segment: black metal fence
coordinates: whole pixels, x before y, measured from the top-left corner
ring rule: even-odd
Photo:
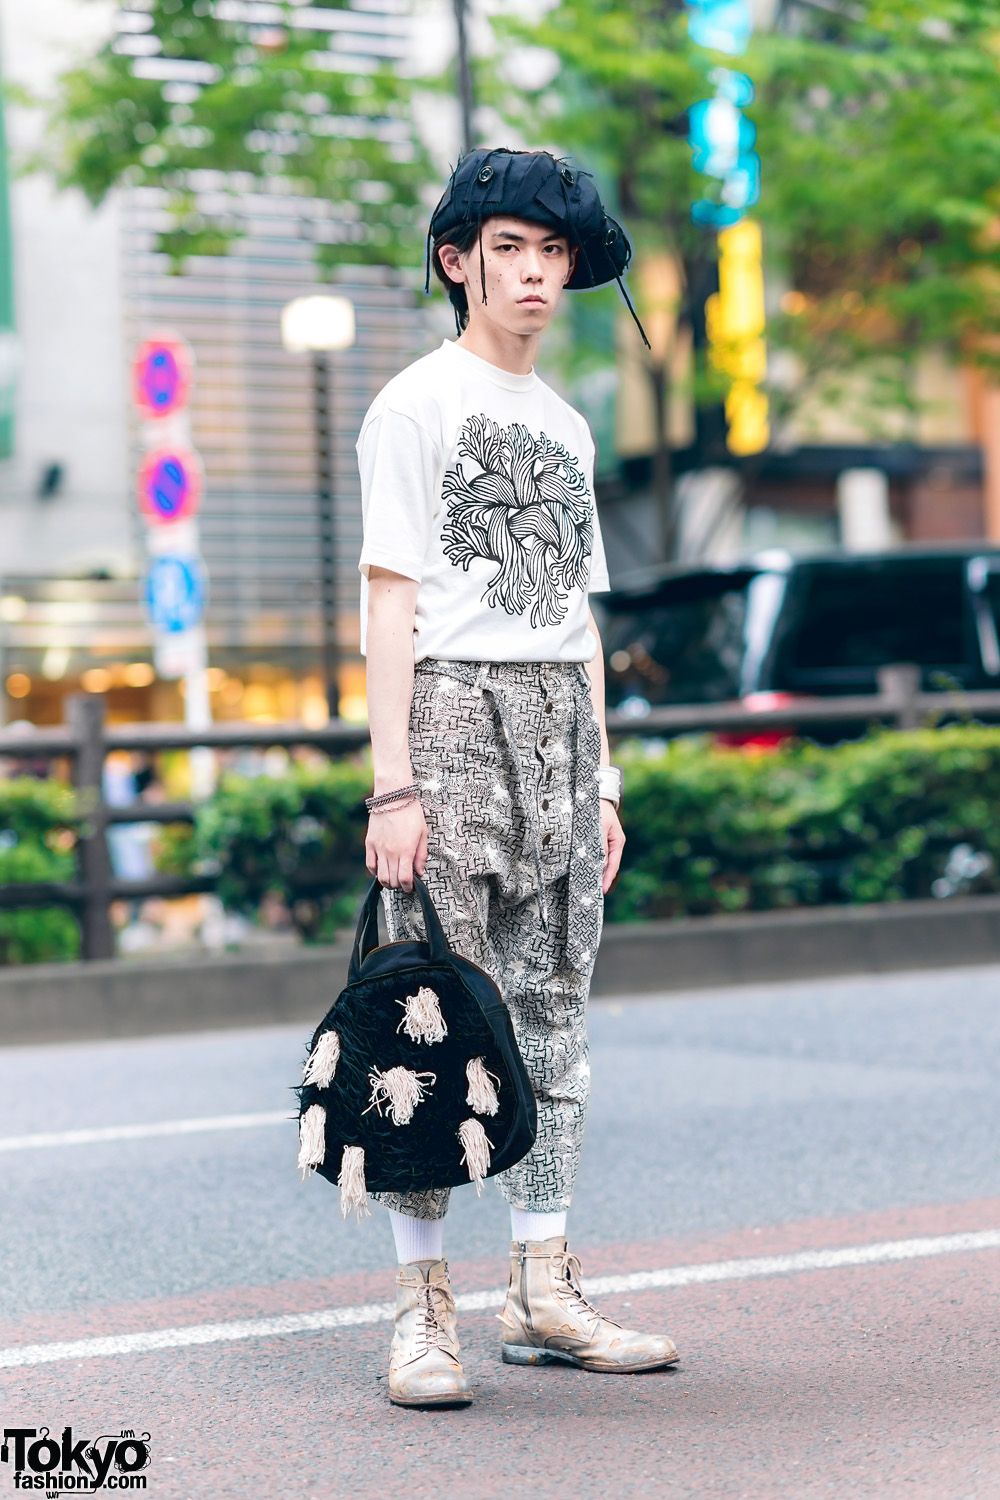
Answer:
[[[70,697],[64,727],[0,729],[0,755],[20,759],[65,755],[73,760],[73,780],[86,814],[86,825],[77,845],[77,871],[73,881],[10,883],[0,887],[0,910],[60,905],[73,910],[80,924],[82,958],[90,960],[114,957],[115,947],[110,908],[113,901],[213,892],[218,878],[211,875],[187,877],[158,874],[146,879],[122,879],[113,874],[106,832],[109,824],[191,822],[195,816],[192,804],[136,802],[126,806],[108,805],[103,794],[105,759],[113,751],[145,751],[313,746],[335,756],[368,744],[368,728],[335,721],[315,730],[299,723],[222,723],[197,732],[174,722],[107,726],[104,700],[99,694]],[[1000,691],[921,693],[919,668],[904,664],[881,670],[878,694],[800,700],[760,712],[736,702],[655,708],[639,719],[609,713],[608,731],[613,740],[627,737],[666,738],[706,731],[753,735],[769,729],[805,730],[835,727],[848,731],[878,722],[903,729],[963,719],[1000,722]]]

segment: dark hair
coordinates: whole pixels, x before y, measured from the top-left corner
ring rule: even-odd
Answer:
[[[431,261],[435,275],[442,285],[452,305],[455,315],[457,331],[461,333],[468,326],[469,312],[466,288],[464,284],[452,281],[441,264],[439,252],[444,245],[452,245],[461,254],[468,253],[479,238],[481,247],[481,221],[469,220],[434,240]],[[485,274],[481,252],[481,272],[483,301],[486,301]]]

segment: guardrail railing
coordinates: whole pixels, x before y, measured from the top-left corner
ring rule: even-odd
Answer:
[[[156,752],[174,749],[314,746],[332,754],[345,753],[368,744],[368,728],[335,721],[316,729],[297,723],[228,722],[197,731],[172,722],[107,726],[102,695],[81,695],[68,698],[65,726],[0,730],[0,757],[28,758],[64,755],[73,759],[73,781],[86,807],[86,827],[77,844],[77,872],[73,881],[11,883],[0,887],[0,910],[60,905],[74,911],[81,928],[81,956],[88,960],[114,957],[115,948],[110,906],[116,900],[212,892],[218,878],[212,875],[186,877],[158,874],[142,880],[114,876],[106,835],[109,824],[193,822],[193,804],[137,802],[126,806],[109,805],[102,796],[106,755],[117,750]],[[1000,722],[1000,691],[920,692],[920,668],[902,663],[879,671],[879,693],[818,699],[800,698],[779,708],[752,711],[739,701],[655,708],[641,718],[608,713],[608,731],[613,740],[629,737],[671,737],[705,731],[756,733],[768,729],[846,728],[880,722],[905,731],[929,720],[937,724],[958,718]]]

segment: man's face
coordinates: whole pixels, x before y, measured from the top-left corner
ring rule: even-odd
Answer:
[[[537,335],[550,323],[576,262],[566,237],[545,226],[522,219],[498,216],[485,220],[482,227],[482,251],[485,270],[486,301],[484,306],[479,241],[449,265],[442,248],[441,261],[453,279],[465,281],[471,321],[487,320],[514,334]]]

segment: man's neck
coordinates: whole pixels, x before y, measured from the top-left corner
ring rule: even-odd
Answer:
[[[539,334],[521,335],[512,333],[484,320],[475,320],[470,322],[457,341],[458,346],[509,374],[522,375],[530,374],[533,368],[539,340]]]

